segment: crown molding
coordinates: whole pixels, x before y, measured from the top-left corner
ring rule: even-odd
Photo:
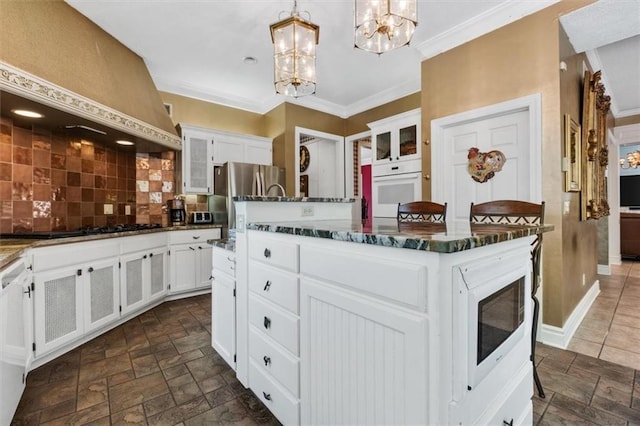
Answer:
[[[121,112],[24,71],[0,60],[0,89],[42,104],[80,117],[135,136],[171,149],[181,150],[182,145],[179,137]]]
[[[415,45],[415,48],[423,55],[423,59],[427,59],[452,49],[474,39],[511,23],[545,8],[560,1],[556,0],[524,1],[512,0],[501,4],[454,27],[432,38]]]

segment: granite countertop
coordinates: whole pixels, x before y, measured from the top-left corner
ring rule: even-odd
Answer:
[[[319,197],[298,197],[276,196],[263,196],[244,195],[240,196],[234,196],[231,200],[240,202],[247,201],[280,202],[317,202],[340,203],[354,203],[356,199],[352,198],[341,198]]]
[[[215,247],[221,248],[227,250],[235,252],[235,239],[218,239],[214,240],[207,240],[208,243]]]
[[[35,247],[40,247],[106,239],[133,236],[160,232],[202,229],[214,229],[223,227],[219,224],[209,224],[205,225],[191,225],[175,226],[142,230],[88,235],[73,237],[51,239],[51,238],[40,239],[36,238],[28,238],[20,239],[6,238],[0,239],[0,270],[8,265],[14,260],[20,257],[25,249]]]
[[[332,220],[324,220],[305,222],[269,223],[251,223],[247,225],[247,229],[296,235],[399,248],[445,253],[452,253],[501,242],[548,232],[555,228],[551,225],[532,226],[510,225],[488,225],[484,224],[472,225],[465,221],[446,224],[430,224],[408,223],[398,224],[397,219],[377,219],[361,222],[345,220],[336,221]]]

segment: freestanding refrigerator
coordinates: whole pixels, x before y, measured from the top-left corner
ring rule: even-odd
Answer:
[[[285,170],[276,166],[233,162],[229,162],[214,168],[214,195],[209,197],[209,211],[213,212],[214,222],[223,224],[223,237],[228,237],[228,229],[235,229],[235,211],[232,198],[236,196],[246,195],[263,196],[284,196],[285,176]]]

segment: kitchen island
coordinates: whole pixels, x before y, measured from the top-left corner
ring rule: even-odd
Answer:
[[[252,202],[239,208],[248,215],[247,225],[238,231],[236,245],[237,267],[237,375],[284,424],[478,424],[531,424],[532,366],[530,361],[531,311],[531,275],[530,244],[537,234],[553,230],[552,226],[504,226],[455,223],[444,225],[398,225],[393,218],[362,223],[349,217],[346,211],[336,220],[287,217],[286,210],[299,208],[282,205],[280,217],[251,220]],[[478,345],[478,337],[499,336],[487,342],[491,349]],[[486,318],[491,315],[499,315],[497,322]],[[485,323],[498,331],[491,334]]]

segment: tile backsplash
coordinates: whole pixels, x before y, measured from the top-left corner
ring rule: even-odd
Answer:
[[[14,126],[12,120],[2,117],[0,121],[0,233],[44,232],[129,223],[161,223],[167,226],[166,202],[174,197],[175,175],[175,153],[171,151],[159,153],[137,153],[131,148],[116,148],[86,139],[36,128],[30,129]]]

